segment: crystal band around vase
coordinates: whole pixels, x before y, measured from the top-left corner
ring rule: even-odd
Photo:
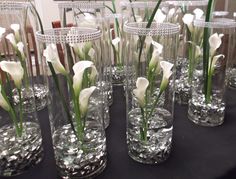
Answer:
[[[57,168],[59,173],[62,178],[89,178],[98,175],[106,166],[106,140],[104,128],[103,113],[103,100],[102,69],[103,64],[101,53],[100,42],[101,34],[100,30],[91,28],[75,27],[70,28],[62,28],[45,30],[43,35],[40,31],[37,34],[37,38],[40,43],[40,51],[41,55],[48,63],[50,73],[48,76],[50,82],[51,102],[49,106],[49,114],[51,122],[53,144]],[[82,48],[89,52],[89,58],[81,60],[80,57]]]
[[[220,125],[224,122],[225,108],[225,86],[228,74],[228,69],[232,51],[231,49],[232,37],[235,30],[236,22],[229,19],[221,18],[213,19],[209,22],[205,22],[202,20],[194,20],[194,26],[200,29],[204,32],[204,37],[202,43],[201,49],[202,53],[201,55],[202,59],[198,60],[193,71],[192,87],[191,92],[191,98],[189,102],[188,111],[188,116],[190,120],[199,125],[206,126],[216,126]]]
[[[127,80],[126,78],[127,118],[127,140],[129,157],[139,162],[149,164],[157,164],[166,160],[170,154],[172,141],[173,119],[174,95],[175,63],[177,52],[177,46],[176,46],[179,30],[178,26],[170,23],[152,23],[151,28],[146,28],[147,22],[137,23],[128,23],[124,25],[124,30],[127,34],[127,41],[130,45],[128,51],[129,52],[126,64],[132,70],[132,74],[126,74]]]

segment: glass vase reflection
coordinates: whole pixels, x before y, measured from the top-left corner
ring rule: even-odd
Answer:
[[[175,63],[177,52],[177,48],[176,44],[179,30],[178,26],[170,23],[152,23],[151,28],[146,28],[147,22],[142,22],[140,23],[132,22],[124,25],[124,30],[127,34],[127,41],[130,45],[128,49],[129,53],[129,58],[126,63],[132,70],[132,74],[126,74],[127,79],[126,79],[127,123],[127,143],[129,156],[133,159],[139,162],[149,164],[157,164],[166,160],[171,152],[172,139],[173,123],[174,88],[175,70]]]

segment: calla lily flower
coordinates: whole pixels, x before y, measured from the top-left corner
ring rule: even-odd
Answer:
[[[5,72],[9,74],[12,78],[14,82],[14,83],[18,89],[20,89],[22,82],[22,80],[24,75],[24,71],[23,67],[22,67],[20,62],[8,61],[1,61],[0,64],[1,69]]]
[[[188,13],[184,15],[182,19],[184,23],[185,24],[186,24],[188,28],[191,33],[193,32],[193,25],[194,15],[190,14],[188,14]]]
[[[2,94],[2,87],[0,84],[0,105],[4,110],[9,111],[10,111],[10,107],[8,103],[5,99]]]
[[[96,52],[95,51],[93,48],[91,48],[88,53],[88,54],[92,60],[94,57]]]
[[[88,68],[92,67],[94,66],[93,62],[85,60],[81,61],[80,61],[76,63],[73,67],[74,74],[73,79],[73,86],[75,93],[75,94],[77,97],[79,93],[82,88],[82,84],[84,71]]]
[[[168,13],[167,16],[168,21],[170,19],[174,16],[175,12],[175,8],[171,8]]]
[[[51,62],[53,67],[55,70],[55,71],[64,75],[68,74],[67,73],[64,67],[61,63],[58,55],[56,45],[54,44],[49,44],[45,50],[44,49],[43,55],[46,59],[47,62]]]
[[[11,24],[11,26],[10,26],[13,31],[14,31],[15,35],[16,42],[19,42],[20,40],[20,33],[19,35],[20,25],[18,24]]]
[[[82,117],[85,117],[88,110],[89,99],[92,94],[96,88],[95,86],[91,86],[90,88],[86,88],[81,91],[79,97],[79,104],[80,112]]]
[[[6,38],[7,39],[8,39],[15,49],[16,48],[18,47],[16,46],[17,44],[15,37],[13,33],[11,33],[7,35]]]
[[[116,38],[112,40],[112,43],[116,50],[117,52],[118,50],[118,45],[120,41],[120,39],[121,38],[117,37]]]
[[[204,11],[198,8],[196,8],[193,12],[195,15],[195,19],[199,19],[203,16],[204,12]]]
[[[6,31],[6,29],[1,27],[0,28],[0,41],[2,37],[2,36]]]
[[[145,78],[141,77],[139,77],[136,82],[136,86],[137,88],[133,90],[133,92],[138,101],[139,104],[141,108],[145,107],[145,96],[146,90],[149,85],[149,81]]]
[[[154,20],[158,23],[163,23],[165,20],[167,16],[159,9],[158,9],[154,17]]]
[[[24,44],[22,42],[18,42],[17,45],[17,47],[19,51],[21,54],[22,59],[25,59],[24,48]]]
[[[156,67],[156,71],[157,73],[161,70],[160,69],[159,63],[161,59],[160,54],[162,53],[163,49],[163,45],[159,44],[158,42],[152,41],[152,44],[154,48],[154,50],[152,54],[152,57],[149,63],[149,68],[152,69]]]
[[[96,20],[94,16],[89,13],[84,13],[84,18],[80,18],[78,21],[78,26],[82,26],[86,27],[95,28],[97,27],[96,22]]]
[[[145,40],[146,48],[146,52],[147,54],[150,47],[153,40],[151,36],[146,36]]]
[[[210,68],[210,72],[213,73],[214,71],[216,62],[222,57],[223,58],[225,58],[225,56],[221,54],[219,55],[217,55],[213,57],[212,62]]]
[[[162,93],[167,88],[169,81],[170,75],[171,77],[172,73],[171,69],[173,68],[173,64],[169,62],[165,61],[161,61],[160,64],[161,67],[163,72],[163,76],[162,81],[160,87],[160,93]]]
[[[210,36],[209,40],[210,48],[210,52],[211,56],[213,56],[218,48],[219,48],[222,43],[222,40],[221,40],[224,35],[225,34],[221,34],[215,33],[214,34]]]

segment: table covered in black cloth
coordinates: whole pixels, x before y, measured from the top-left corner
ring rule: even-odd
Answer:
[[[236,179],[236,90],[231,89],[227,90],[227,109],[225,119],[225,121],[222,126],[210,128],[198,126],[187,119],[187,107],[175,105],[174,129],[172,153],[168,160],[158,165],[147,165],[138,163],[134,161],[127,155],[126,136],[125,101],[122,87],[116,87],[114,90],[114,102],[110,110],[111,122],[109,127],[106,132],[107,138],[108,159],[107,168],[95,179]],[[58,179],[54,160],[50,130],[46,109],[39,113],[42,131],[45,154],[44,160],[37,166],[19,176],[12,177],[12,179]],[[2,176],[0,179],[4,179]]]

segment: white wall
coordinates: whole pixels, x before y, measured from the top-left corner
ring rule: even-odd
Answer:
[[[47,29],[45,28],[50,28],[52,27],[51,24],[52,21],[58,20],[60,19],[59,14],[57,3],[52,0],[35,0],[35,2],[37,9],[38,10],[43,22],[44,28]]]

